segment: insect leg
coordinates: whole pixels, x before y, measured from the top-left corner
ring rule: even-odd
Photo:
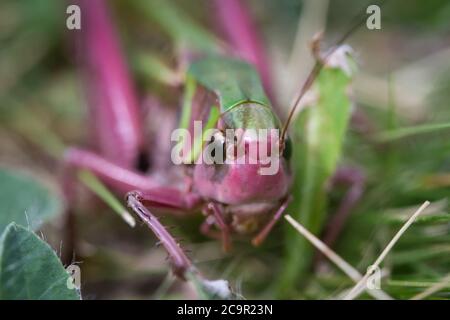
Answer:
[[[141,201],[141,196],[135,192],[131,192],[127,194],[127,201],[128,205],[147,225],[154,233],[168,252],[173,269],[175,275],[184,279],[187,271],[192,268],[192,264],[174,238],[150,211],[145,207]]]
[[[288,198],[283,201],[283,202],[280,207],[273,216],[272,218],[267,224],[252,240],[252,245],[256,246],[260,245],[265,239],[273,228],[276,223],[280,218],[283,212],[286,210],[287,206],[291,200],[292,199]]]
[[[99,178],[115,190],[119,192],[124,193],[136,189],[144,190],[156,187],[158,185],[154,181],[146,176],[135,171],[123,167],[103,157],[92,152],[76,148],[69,148],[65,153],[65,161],[67,166],[72,167],[87,169],[91,171]]]
[[[117,191],[123,193],[129,192],[135,190],[139,190],[140,197],[144,204],[169,208],[173,208],[186,210],[191,209],[198,205],[201,199],[198,195],[172,187],[164,187],[157,181],[151,177],[122,167],[106,159],[91,152],[73,148],[67,151],[65,157],[67,164],[78,168],[89,169],[99,178]]]
[[[365,183],[365,178],[362,172],[358,169],[354,167],[342,167],[338,168],[331,182],[331,187],[341,184],[348,185],[349,187],[336,212],[329,221],[324,231],[323,241],[330,247],[332,247],[342,230],[350,214],[362,195]],[[317,263],[322,257],[320,253],[316,260]]]
[[[83,13],[82,26],[77,44],[81,57],[89,103],[91,123],[97,146],[102,155],[118,165],[129,168],[136,168],[140,163],[142,167],[142,160],[146,156],[142,154],[143,134],[140,112],[134,88],[123,57],[115,31],[108,13],[106,1],[101,1],[79,0]]]
[[[228,225],[226,223],[223,218],[223,212],[221,208],[215,203],[211,202],[207,204],[207,208],[212,214],[214,218],[215,222],[215,223],[221,231],[223,250],[226,252],[230,251],[231,247],[230,233],[230,229]]]
[[[191,210],[197,207],[201,202],[201,198],[197,194],[190,192],[184,192],[178,189],[172,187],[168,187],[160,186],[161,187],[147,189],[146,191],[133,191],[139,195],[143,204],[147,206],[152,206],[168,208],[183,210]]]
[[[213,216],[209,215],[209,214],[205,209],[206,218],[203,222],[200,227],[200,232],[204,235],[211,238],[219,240],[222,238],[222,234],[211,229],[214,224],[215,226],[215,220]]]

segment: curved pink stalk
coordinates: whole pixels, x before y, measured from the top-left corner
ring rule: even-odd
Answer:
[[[142,143],[142,131],[138,106],[135,92],[116,37],[116,33],[112,25],[105,2],[101,0],[80,0],[82,28],[80,34],[81,54],[86,66],[86,76],[89,101],[93,127],[97,144],[102,154],[107,158],[117,164],[129,168],[135,165]]]
[[[216,12],[218,21],[230,44],[237,54],[255,66],[259,72],[266,90],[271,95],[272,89],[270,79],[270,70],[264,48],[261,40],[248,11],[242,0],[215,0]]]

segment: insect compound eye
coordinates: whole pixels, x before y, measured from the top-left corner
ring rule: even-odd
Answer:
[[[225,163],[226,155],[226,149],[225,138],[221,132],[218,132],[211,136],[211,137],[203,152],[203,159],[206,164],[221,164]]]
[[[292,142],[290,138],[288,136],[285,140],[284,144],[283,156],[286,160],[290,160],[290,159],[292,155]]]

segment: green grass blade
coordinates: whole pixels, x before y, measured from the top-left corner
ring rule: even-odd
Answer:
[[[172,1],[160,0],[135,0],[131,2],[146,16],[154,21],[163,29],[164,29],[176,44],[202,51],[210,52],[216,52],[218,41],[214,35],[198,24],[181,10],[174,6]]]
[[[90,172],[86,170],[82,170],[78,172],[78,176],[79,180],[107,204],[129,225],[132,227],[134,227],[136,223],[134,218],[130,214],[127,210],[120,202],[107,188],[97,177]]]
[[[217,106],[213,106],[208,117],[207,123],[203,129],[203,135],[200,137],[196,137],[194,141],[194,143],[189,153],[186,157],[187,161],[187,163],[193,163],[197,158],[201,152],[203,148],[203,142],[208,130],[214,128],[220,116],[220,112],[218,107]]]
[[[427,124],[415,126],[401,128],[394,130],[383,132],[377,135],[376,138],[379,142],[387,142],[404,138],[416,135],[431,133],[442,130],[450,129],[450,123],[442,123],[438,124]]]

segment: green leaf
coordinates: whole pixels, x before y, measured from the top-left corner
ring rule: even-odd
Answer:
[[[307,229],[315,234],[319,234],[322,229],[325,220],[327,199],[326,192],[327,183],[335,171],[340,158],[344,139],[350,116],[351,102],[347,94],[351,78],[342,69],[325,67],[321,72],[312,88],[312,92],[316,96],[315,103],[308,107],[298,116],[293,125],[294,130],[293,141],[294,156],[293,160],[295,177],[292,192],[294,199],[287,211],[295,218],[302,223]],[[307,240],[299,236],[292,228],[287,228],[287,253],[281,278],[279,283],[281,295],[287,294],[286,290],[293,287],[292,283],[299,284],[310,265],[312,259],[313,247]]]
[[[0,167],[0,234],[11,221],[21,225],[28,226],[35,231],[45,221],[54,216],[62,210],[62,204],[58,197],[54,194],[45,186],[34,178],[28,175]]]
[[[17,299],[50,300],[56,299],[67,300],[79,300],[80,296],[76,289],[70,289],[67,285],[70,277],[62,265],[57,256],[48,244],[41,240],[31,231],[14,223],[10,223],[6,228],[0,240],[0,299],[6,299],[10,300]]]

